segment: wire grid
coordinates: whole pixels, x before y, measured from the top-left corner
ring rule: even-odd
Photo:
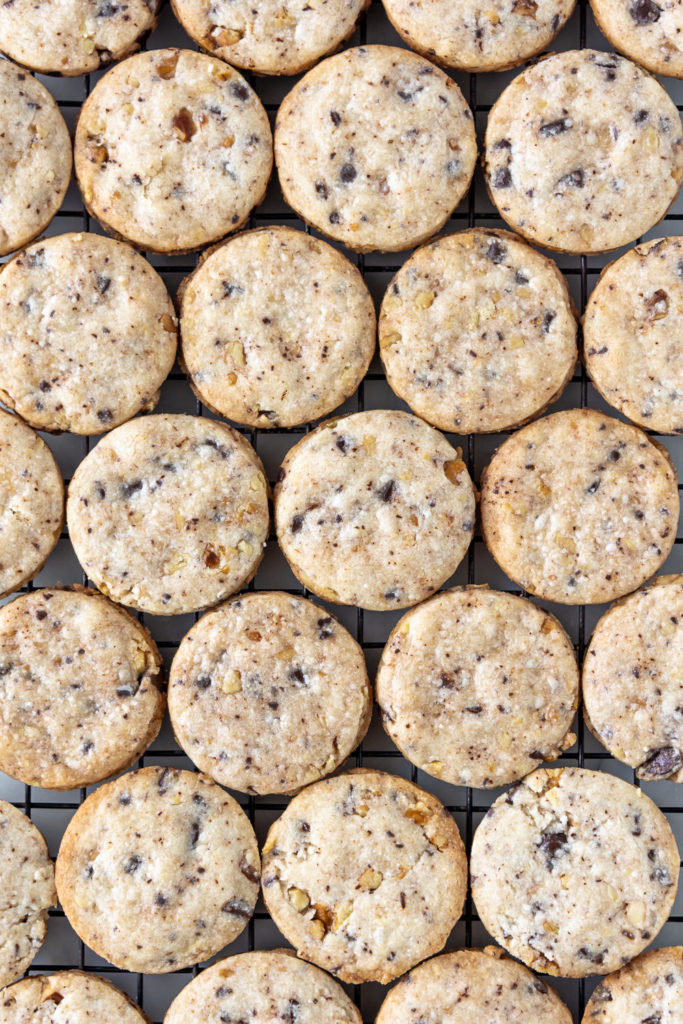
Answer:
[[[73,932],[60,909],[51,910],[48,937],[30,969],[31,974],[77,967],[112,979],[134,998],[159,1023],[172,999],[200,968],[196,967],[157,977],[118,971],[87,948]],[[368,735],[348,763],[378,768],[408,777],[439,797],[456,817],[469,854],[475,826],[502,790],[485,791],[452,786],[427,776],[405,760],[386,737],[375,714]],[[0,773],[0,795],[25,811],[46,835],[53,857],[70,816],[85,799],[88,789],[59,793],[23,786]],[[329,606],[356,637],[365,651],[371,678],[385,639],[402,612],[374,612]],[[640,785],[632,771],[614,760],[584,728],[582,716],[575,724],[577,742],[557,763],[600,768]],[[496,567],[477,532],[464,563],[446,586],[478,582],[515,593],[521,593]],[[476,76],[453,74],[474,112],[480,141],[489,107],[517,71]],[[447,223],[444,233],[474,226],[504,226],[486,195],[480,168],[469,194]],[[342,413],[368,408],[407,408],[388,387],[377,358],[357,392],[341,409]],[[286,450],[311,426],[264,432],[242,430],[260,454],[272,483]],[[607,257],[556,256],[581,313],[592,287]],[[311,597],[293,577],[271,534],[263,563],[249,589],[279,589]],[[553,49],[584,47],[611,49],[597,31],[586,0],[579,0],[578,8]],[[280,946],[284,943],[261,903],[245,931],[222,955]],[[80,579],[86,583],[65,532],[46,567],[26,589]],[[79,79],[42,78],[59,103],[70,127],[100,73]],[[371,254],[354,258],[377,302],[407,254]],[[581,661],[591,631],[604,607],[570,608],[541,602],[559,617],[573,639]],[[139,615],[152,632],[168,666],[180,640],[198,616],[177,616],[165,619]],[[158,411],[209,415],[194,397],[181,371],[175,367],[163,389]],[[348,45],[379,42],[403,45],[389,24],[379,0],[373,0]],[[667,815],[683,848],[683,787],[663,781],[642,786]],[[71,230],[100,231],[84,209],[73,182],[64,204],[46,234],[52,235]],[[258,798],[234,794],[250,817],[261,843],[270,822],[282,812],[288,801],[278,797]],[[67,480],[93,444],[89,438],[45,435]],[[490,436],[448,437],[461,447],[474,481],[505,434]],[[250,217],[250,227],[274,222],[306,228],[283,202],[275,179],[262,206]],[[596,394],[581,366],[555,408],[592,407],[613,413]],[[482,946],[491,941],[480,922],[468,894],[464,912],[447,946]],[[138,765],[158,763],[193,768],[175,743],[167,719],[158,738]],[[173,295],[181,279],[196,267],[196,257],[149,257]],[[588,997],[598,979],[553,981],[579,1023]],[[167,45],[194,46],[167,9],[147,45],[152,49]],[[271,119],[293,80],[247,76],[262,98]],[[369,984],[349,989],[367,1023],[373,1019],[386,990],[381,985]],[[683,893],[655,945],[683,944]],[[680,233],[683,205],[673,208],[665,224],[648,233],[648,237]],[[683,572],[683,525],[662,572]],[[665,438],[666,443],[683,477],[683,438]],[[683,84],[668,79],[664,83],[682,110]]]

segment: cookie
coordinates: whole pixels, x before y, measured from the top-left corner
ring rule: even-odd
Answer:
[[[613,756],[634,768],[639,778],[650,781],[666,778],[683,783],[683,683],[679,670],[683,651],[683,575],[655,577],[651,585],[629,596],[609,609],[599,621],[594,631],[583,663],[582,678],[584,713],[588,727]]]
[[[188,415],[165,414],[134,419],[110,432],[81,463],[70,482],[67,504],[69,534],[78,560],[98,588],[113,600],[151,614],[170,615],[200,610],[229,596],[253,578],[263,555],[269,524],[267,485],[260,458],[246,440],[226,424]]]
[[[0,194],[2,198],[0,209],[0,255],[4,255],[28,243],[45,229],[61,206],[71,178],[72,152],[69,131],[56,103],[46,88],[29,74],[8,61],[1,61],[0,66]],[[10,5],[6,5],[0,9],[0,20]]]
[[[361,1024],[361,1015],[340,985],[321,970],[296,958],[291,951],[283,950],[255,951],[224,959],[206,969],[183,989],[170,1006],[164,1019],[164,1024],[202,1024],[207,1021],[251,1021],[255,1024],[269,1024],[276,1020],[301,1024]]]
[[[349,49],[321,63],[297,83],[278,108],[275,132],[275,157],[284,198],[304,220],[328,236],[357,251],[394,251],[412,248],[438,231],[468,190],[476,161],[476,141],[472,114],[456,84],[435,66],[405,49],[377,45]]]
[[[0,598],[16,590],[39,572],[57,543],[64,520],[64,484],[58,467],[50,449],[34,431],[15,416],[0,410]]]
[[[99,235],[74,233],[43,239],[19,254],[0,273],[0,398],[38,430],[99,434],[156,405],[161,385],[175,363],[176,331],[173,305],[164,284],[154,269],[131,246]]]
[[[474,489],[459,450],[453,449],[442,435],[414,416],[399,411],[375,410],[328,421],[298,442],[285,456],[275,489],[275,525],[280,545],[296,577],[316,594],[328,600],[377,610],[401,608],[418,602],[439,588],[454,572],[465,555],[473,535],[475,507]]]
[[[50,789],[70,789],[96,783],[129,767],[145,751],[159,731],[165,706],[161,657],[148,631],[133,617],[94,591],[78,587],[35,590],[0,608],[0,770],[27,784]]]
[[[614,47],[651,72],[678,78],[683,77],[683,41],[679,39],[683,26],[679,4],[653,0],[591,0],[591,8],[598,27]]]
[[[683,176],[683,138],[680,115],[662,85],[636,65],[614,54],[587,49],[553,54],[517,76],[496,101],[488,117],[485,141],[485,168],[490,195],[504,221],[534,244],[564,252],[589,253],[608,251],[629,243],[654,226],[666,213],[678,193]]]
[[[182,357],[192,388],[206,406],[236,422],[261,429],[294,426],[328,415],[355,391],[367,371],[374,351],[376,326],[374,304],[358,269],[335,249],[310,235],[281,226],[271,226],[236,236],[208,256],[186,282],[181,299]]]
[[[53,866],[43,836],[27,816],[7,802],[0,800],[0,856],[3,874],[3,892],[0,916],[0,987],[14,981],[27,970],[46,938],[48,923],[48,909],[56,903]]]
[[[539,597],[564,604],[604,603],[634,590],[657,571],[669,555],[675,539],[679,508],[677,476],[667,450],[635,427],[588,409],[576,409],[553,414],[526,426],[502,444],[481,476],[481,529],[488,549],[505,573],[527,591]]]
[[[594,991],[587,1005],[582,1021],[586,1024],[679,1024],[683,1002],[683,946],[671,946],[648,951],[602,981]]]
[[[670,914],[675,898],[679,872],[679,854],[667,818],[641,790],[610,774],[578,768],[539,769],[496,800],[476,830],[470,860],[472,894],[483,926],[507,951],[538,971],[564,977],[581,977],[612,972],[642,951],[656,936]]]
[[[383,299],[379,322],[380,353],[390,387],[419,415],[440,429],[463,434],[502,431],[523,423],[557,399],[574,372],[577,357],[575,321],[566,282],[554,263],[507,232],[474,229],[440,238],[414,253],[396,274]]]
[[[257,5],[250,0],[171,0],[174,12],[187,33],[204,48],[234,66],[250,70],[263,75],[295,75],[306,70],[322,57],[335,50],[353,33],[358,19],[371,0],[326,0],[322,5],[305,0],[261,0]]]
[[[50,976],[39,976],[26,977],[3,991],[0,1006],[0,1024],[93,1024],[98,1021],[108,1021],[117,1024],[150,1024],[149,1018],[125,993],[105,978],[76,970],[57,971]]]
[[[75,76],[90,73],[137,50],[146,37],[156,25],[161,4],[160,0],[127,0],[123,5],[111,0],[72,0],[67,4],[52,0],[36,3],[32,0],[12,0],[0,7],[0,49],[11,58],[39,73]]]
[[[242,932],[254,911],[259,889],[259,857],[255,834],[248,819],[234,799],[204,775],[156,766],[129,773],[96,789],[77,810],[64,833],[57,860],[56,881],[60,901],[73,928],[89,947],[121,969],[156,974],[179,970],[213,956]]]
[[[658,433],[670,434],[683,433],[683,247],[680,237],[670,237],[646,242],[629,251],[604,269],[590,298],[583,318],[585,363],[594,385],[607,402],[641,426]]]
[[[579,673],[572,644],[558,620],[524,598],[482,587],[464,587],[442,592],[405,614],[391,632],[381,657],[376,680],[376,694],[386,732],[408,760],[427,773],[456,785],[490,788],[516,781],[545,761],[554,760],[577,739],[570,730],[579,697]]]
[[[108,229],[146,250],[167,253],[189,251],[206,245],[243,226],[252,210],[264,197],[272,166],[272,139],[267,115],[255,92],[239,74],[220,60],[192,51],[171,48],[137,54],[112,69],[99,81],[81,109],[75,136],[75,171],[87,209]]]
[[[254,794],[288,793],[329,774],[341,765],[362,740],[370,722],[373,699],[362,650],[346,629],[320,606],[283,592],[259,592],[244,594],[206,614],[183,639],[173,661],[169,681],[169,710],[176,739],[196,765],[225,787]]]
[[[467,858],[455,821],[435,797],[404,779],[376,771],[359,769],[311,785],[294,798],[270,830],[263,851],[263,895],[270,915],[297,953],[348,983],[371,981],[388,983],[421,960],[442,948],[462,911],[467,884]]]

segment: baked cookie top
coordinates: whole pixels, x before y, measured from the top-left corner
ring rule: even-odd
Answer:
[[[98,1021],[108,1021],[117,1024],[149,1024],[149,1018],[126,994],[105,978],[75,970],[57,971],[48,977],[39,975],[24,978],[3,991],[3,998],[0,1004],[0,1024],[61,1024],[67,1020],[70,1024],[94,1024]]]
[[[679,3],[662,0],[591,0],[591,7],[598,26],[614,47],[653,73],[683,78],[683,41],[680,36],[683,29],[683,12]]]
[[[581,1024],[643,1024],[647,1021],[660,1024],[678,1024],[683,1003],[683,946],[670,946],[647,951],[619,970],[605,978],[593,992],[584,1012]]]

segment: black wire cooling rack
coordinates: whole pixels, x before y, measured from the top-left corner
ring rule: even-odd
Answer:
[[[89,951],[73,932],[60,909],[51,912],[47,940],[30,969],[30,975],[76,967],[111,978],[134,998],[158,1024],[175,995],[201,967],[158,977],[119,971]],[[456,817],[469,854],[474,829],[499,792],[457,788],[424,775],[406,761],[385,736],[375,715],[367,738],[350,760],[350,764],[379,768],[411,778],[439,797]],[[0,774],[0,795],[28,813],[47,837],[53,857],[69,819],[88,794],[86,789],[61,794],[22,785]],[[374,612],[330,606],[362,644],[372,679],[385,639],[401,613]],[[453,75],[474,112],[480,143],[490,106],[517,71],[482,75]],[[614,760],[588,733],[580,716],[576,723],[577,743],[557,762],[607,770],[639,785],[632,771]],[[479,168],[470,192],[443,230],[448,233],[475,225],[504,227],[488,198]],[[478,582],[519,593],[487,554],[479,533],[450,585]],[[583,313],[592,286],[609,257],[554,256],[568,279],[577,308]],[[260,454],[272,482],[287,449],[311,426],[264,432],[242,430]],[[377,358],[359,389],[340,411],[405,407],[389,390]],[[249,589],[280,589],[309,596],[293,577],[271,534],[263,563]],[[587,46],[610,49],[596,28],[586,0],[580,0],[576,11],[553,48],[558,51]],[[30,588],[58,583],[86,582],[64,531],[54,554]],[[42,78],[58,102],[71,127],[99,74],[77,79]],[[285,945],[261,903],[246,930],[222,955]],[[371,254],[354,258],[377,302],[407,254]],[[561,619],[582,659],[592,629],[604,608],[548,606]],[[167,668],[180,640],[198,616],[177,616],[166,619],[140,615],[160,646]],[[194,398],[182,372],[176,367],[164,386],[158,411],[207,414],[201,403]],[[379,0],[373,0],[349,43],[402,43],[389,24]],[[100,229],[84,209],[74,183],[47,234]],[[642,786],[668,816],[683,849],[683,786],[662,782]],[[253,213],[249,226],[284,223],[305,229],[295,214],[284,205],[275,177],[264,203]],[[254,798],[236,794],[262,841],[268,826],[288,804],[286,798]],[[66,480],[91,447],[91,440],[63,435],[44,438],[54,451]],[[449,439],[461,448],[475,482],[503,435]],[[463,916],[453,933],[447,947],[482,946],[490,942],[468,896]],[[167,721],[158,739],[139,763],[193,767],[176,744]],[[555,408],[596,407],[609,412],[580,368]],[[578,1023],[596,979],[553,981]],[[174,295],[180,280],[197,266],[195,257],[149,257]],[[166,8],[147,47],[194,46]],[[272,119],[292,79],[250,78]],[[380,985],[370,984],[349,989],[367,1022],[372,1021],[386,990]],[[683,894],[679,894],[670,919],[654,944],[683,944]],[[681,233],[682,203],[648,237]],[[683,572],[683,525],[672,553],[662,572]],[[666,443],[683,477],[683,438],[665,438]],[[682,110],[683,83],[668,79],[663,83]]]

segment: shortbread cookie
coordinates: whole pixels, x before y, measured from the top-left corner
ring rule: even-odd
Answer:
[[[594,17],[600,29],[614,47],[651,72],[679,78],[683,77],[683,13],[678,3],[665,0],[591,0],[591,6]]]
[[[648,951],[602,981],[594,991],[588,1003],[582,1020],[583,1024],[680,1024],[683,1004],[683,946],[671,946]]]
[[[276,161],[284,197],[303,219],[327,235],[358,251],[408,249],[437,233],[468,190],[476,158],[476,141],[472,114],[456,84],[435,66],[405,49],[376,45],[349,49],[324,61],[297,83],[278,109],[275,134]]]
[[[526,426],[502,444],[481,476],[481,508],[482,530],[485,542],[501,568],[524,589],[544,599],[567,604],[601,603],[612,600],[636,589],[659,569],[674,545],[679,511],[679,499],[676,473],[667,450],[637,428],[587,408],[556,413]]]
[[[0,1003],[0,1024],[93,1024],[106,1021],[110,1024],[150,1024],[149,1018],[124,992],[105,978],[75,970],[57,972],[49,976],[39,976],[26,977],[3,991]]]
[[[651,228],[663,217],[677,196],[683,175],[683,135],[680,116],[672,100],[657,81],[633,63],[614,54],[590,50],[561,52],[538,62],[514,79],[495,103],[488,117],[485,144],[486,173],[490,194],[504,220],[524,237],[543,247],[577,254],[609,251],[630,242]]]
[[[260,865],[256,839],[249,820],[234,799],[204,775],[154,765],[125,775],[96,789],[79,808],[66,829],[57,858],[56,879],[59,899],[72,926],[89,947],[121,969],[155,974],[173,971],[207,959],[236,939],[252,916],[259,891]]]
[[[290,792],[333,772],[359,744],[367,731],[372,711],[372,693],[361,648],[344,627],[325,610],[308,601],[284,593],[261,591],[242,595],[206,614],[185,636],[173,661],[169,682],[169,710],[176,739],[197,766],[227,788],[258,794]]]
[[[232,595],[253,577],[263,555],[269,523],[267,484],[260,459],[247,440],[227,425],[200,417],[166,414],[135,419],[108,433],[78,467],[69,486],[67,513],[70,537],[81,565],[99,589],[114,600],[152,614],[169,615],[199,610]]]
[[[584,318],[584,355],[586,367],[596,388],[609,403],[638,424],[657,433],[683,433],[683,245],[679,236],[645,242],[631,250],[604,269],[588,302]]]
[[[76,587],[39,590],[22,596],[0,609],[0,770],[30,785],[51,789],[68,789],[90,785],[129,767],[147,748],[159,731],[166,701],[161,691],[163,677],[161,657],[148,631],[132,616],[92,590]]]
[[[678,884],[679,855],[673,834],[664,814],[641,790],[610,774],[577,768],[539,769],[496,800],[475,832],[470,860],[472,895],[484,927],[505,949],[534,969],[557,976],[576,977],[609,973],[633,958],[655,938],[671,912]]]
[[[372,770],[360,769],[311,785],[294,798],[270,830],[263,851],[263,892],[269,914],[298,953],[348,983],[371,981],[388,983],[424,958],[441,950],[461,913],[467,885],[467,858],[455,821],[436,798],[405,779]]]
[[[236,67],[244,68],[265,75],[294,75],[309,69],[317,60],[336,49],[353,33],[358,19],[371,0],[327,0],[323,3],[311,3],[307,0],[259,0],[258,5],[251,0],[171,0],[175,14],[185,29],[202,47]]]
[[[318,968],[296,958],[290,950],[255,951],[224,959],[206,969],[183,989],[170,1006],[164,1019],[164,1024],[202,1024],[209,1021],[249,1021],[255,1024],[270,1024],[275,1020],[295,1024],[361,1024],[362,1016],[339,984]]]
[[[0,800],[0,860],[2,864],[3,890],[0,905],[0,987],[15,980],[27,970],[46,938],[48,922],[48,909],[56,903],[53,867],[44,838],[37,828],[23,813],[7,802]]]
[[[570,730],[579,697],[579,673],[572,644],[559,622],[541,608],[520,597],[482,587],[465,587],[442,592],[405,614],[392,631],[381,657],[375,685],[385,730],[406,757],[424,772],[456,785],[484,787],[502,786],[521,778],[544,761],[552,761],[577,738]]]
[[[46,88],[29,74],[8,61],[1,61],[0,66],[0,196],[0,256],[28,243],[45,229],[61,206],[71,177],[72,153],[69,131],[56,103]],[[5,4],[0,10],[0,22],[9,5]]]
[[[379,410],[354,414],[322,425],[290,449],[282,465],[275,490],[275,520],[279,543],[291,567],[303,584],[325,599],[372,609],[393,609],[411,605],[433,593],[453,574],[466,553],[473,534],[475,507],[474,489],[459,450],[453,449],[442,435],[417,418],[403,412]]]
[[[57,543],[64,520],[64,485],[60,472],[50,449],[34,431],[15,416],[0,410],[0,597],[16,590],[38,573]]]
[[[441,238],[414,253],[396,274],[383,299],[379,323],[380,352],[390,386],[419,415],[441,429],[462,434],[499,431],[518,426],[553,403],[573,375],[577,357],[576,326],[566,281],[554,263],[507,232],[476,229]]]
[[[193,390],[205,405],[234,421],[259,428],[290,427],[331,413],[354,392],[366,373],[375,348],[375,307],[358,269],[334,248],[311,236],[280,225],[240,234],[209,255],[187,281],[181,295],[182,358]]]
[[[0,398],[38,430],[98,434],[157,404],[160,387],[175,363],[176,331],[173,304],[162,280],[153,268],[128,244],[94,234],[67,234],[38,241],[7,264],[0,274]]]
[[[256,93],[239,74],[220,60],[189,50],[167,49],[137,54],[110,70],[98,83],[82,107],[75,136],[75,168],[86,207],[107,228],[147,250],[168,253],[197,249],[243,226],[254,206],[263,200],[272,167],[272,140],[268,117]]]

